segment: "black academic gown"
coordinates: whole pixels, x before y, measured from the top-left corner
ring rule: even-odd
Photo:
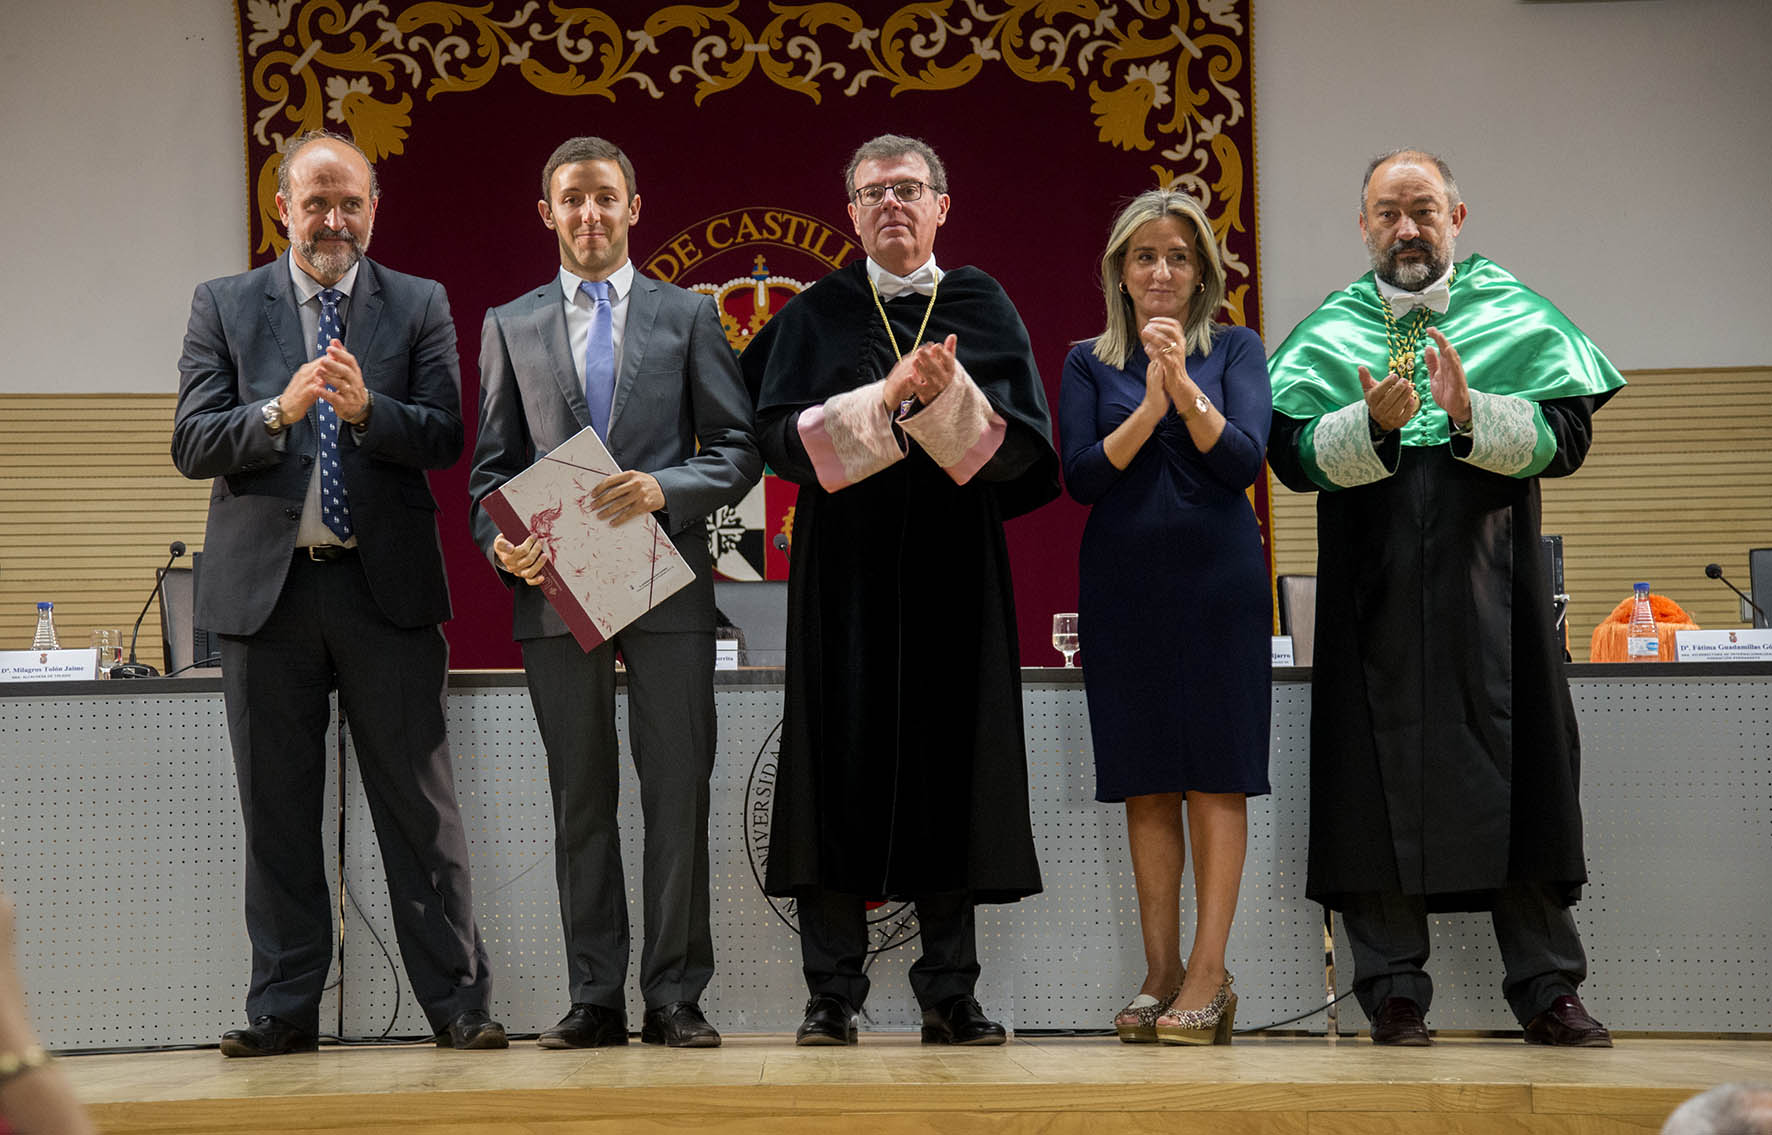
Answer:
[[[1586,878],[1579,797],[1579,737],[1563,663],[1563,644],[1550,625],[1552,587],[1540,552],[1540,476],[1565,476],[1579,468],[1590,444],[1592,415],[1611,393],[1540,402],[1558,446],[1553,460],[1537,477],[1500,476],[1455,459],[1450,446],[1399,447],[1394,435],[1379,452],[1397,471],[1382,481],[1318,494],[1318,573],[1311,734],[1312,797],[1307,897],[1336,909],[1348,891],[1391,891],[1424,896],[1429,911],[1490,909],[1496,890],[1509,881],[1548,882],[1573,902]],[[1276,412],[1268,457],[1276,476],[1295,492],[1319,490],[1299,463],[1297,439],[1306,422]]]
[[[967,485],[958,485],[912,441],[907,458],[835,493],[821,489],[796,429],[801,410],[887,375],[895,358],[859,261],[824,278],[785,306],[746,349],[742,365],[758,403],[759,446],[773,471],[801,486],[793,519],[789,593],[786,710],[765,889],[780,897],[809,886],[881,899],[970,890],[977,902],[1010,902],[1042,889],[1030,825],[1016,622],[1003,521],[1057,496],[1057,465],[1044,393],[1022,322],[996,281],[975,268],[959,268],[943,276],[923,341],[958,335],[958,357],[1008,427],[994,458]],[[929,301],[914,293],[885,303],[900,348],[912,344]]]

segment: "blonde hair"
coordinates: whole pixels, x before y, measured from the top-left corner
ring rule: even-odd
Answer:
[[[1191,297],[1184,330],[1188,354],[1208,354],[1218,327],[1213,318],[1225,299],[1226,276],[1217,242],[1203,206],[1189,194],[1177,190],[1155,189],[1139,195],[1116,216],[1101,261],[1101,279],[1106,305],[1106,327],[1094,344],[1094,355],[1111,366],[1125,367],[1139,341],[1131,297],[1122,290],[1124,267],[1133,234],[1145,223],[1172,216],[1191,225],[1203,289]]]

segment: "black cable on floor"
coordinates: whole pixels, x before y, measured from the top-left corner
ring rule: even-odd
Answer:
[[[1233,1035],[1250,1035],[1301,1021],[1327,1011],[1331,1007],[1351,995],[1352,989],[1311,1010],[1294,1017],[1274,1022],[1253,1028],[1233,1030]]]

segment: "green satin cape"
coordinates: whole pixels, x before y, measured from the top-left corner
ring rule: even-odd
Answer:
[[[1447,314],[1430,313],[1431,324],[1444,334],[1463,360],[1468,386],[1477,391],[1543,400],[1608,392],[1623,386],[1625,380],[1588,337],[1547,299],[1528,289],[1502,267],[1475,254],[1457,265]],[[1354,403],[1364,397],[1356,368],[1364,364],[1377,379],[1385,375],[1389,355],[1384,318],[1373,275],[1370,271],[1343,290],[1333,293],[1285,339],[1269,361],[1276,413],[1306,421]],[[1433,446],[1447,443],[1447,418],[1430,397],[1424,351],[1433,341],[1424,334],[1417,348],[1415,381],[1423,407],[1402,429],[1404,446]]]

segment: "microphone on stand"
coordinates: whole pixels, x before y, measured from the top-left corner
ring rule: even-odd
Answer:
[[[165,572],[169,570],[175,560],[186,553],[186,545],[181,541],[174,540],[169,546],[169,558],[165,566],[158,570],[154,586],[135,623],[132,632],[128,662],[117,665],[110,672],[111,678],[144,678],[160,676],[158,672],[152,665],[137,662],[136,648],[141,624],[155,597],[160,594],[160,586]]]
[[[1705,574],[1708,578],[1721,581],[1735,593],[1749,607],[1756,613],[1755,625],[1765,627],[1772,624],[1764,610],[1758,606],[1750,596],[1744,593],[1724,576],[1721,566],[1716,563],[1706,565]]]

